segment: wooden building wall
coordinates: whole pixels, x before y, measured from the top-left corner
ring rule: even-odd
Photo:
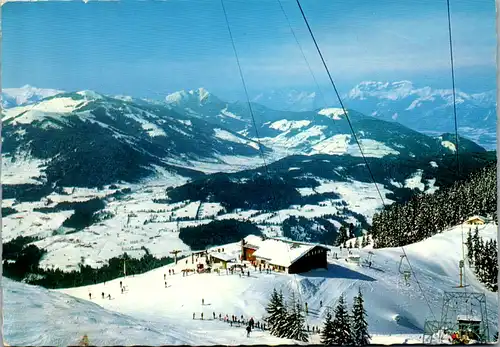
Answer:
[[[310,252],[299,259],[288,268],[288,273],[292,274],[297,273],[303,273],[315,269],[322,268],[327,269],[327,250],[321,247],[314,247]]]
[[[244,247],[243,250],[243,260],[251,261],[255,261],[256,259],[253,255],[253,253],[257,250],[253,249]]]

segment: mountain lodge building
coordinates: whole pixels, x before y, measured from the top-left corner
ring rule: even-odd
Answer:
[[[489,220],[485,217],[477,215],[476,215],[467,219],[465,223],[469,225],[483,225],[487,223],[488,221]]]
[[[241,259],[252,262],[257,266],[271,267],[276,270],[291,274],[307,272],[311,270],[320,268],[327,269],[327,256],[328,248],[317,244],[310,244],[274,239],[268,239],[264,240],[253,235],[250,235],[241,241]]]

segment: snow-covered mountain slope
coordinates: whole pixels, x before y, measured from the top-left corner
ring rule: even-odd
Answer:
[[[156,173],[156,166],[190,177],[201,174],[192,170],[199,163],[217,170],[217,164],[225,168],[239,161],[238,169],[242,167],[251,167],[252,160],[260,159],[257,143],[229,130],[199,119],[178,114],[161,105],[146,103],[140,105],[117,99],[106,97],[90,91],[67,94],[60,94],[30,105],[17,107],[6,110],[3,117],[3,158],[8,159],[4,167],[8,173],[12,164],[28,167],[39,167],[31,173],[33,177],[42,170],[45,177],[39,179],[40,183],[55,184],[66,186],[95,186],[123,181],[135,181]],[[201,166],[199,171],[210,171]]]
[[[412,129],[434,136],[447,132],[454,132],[453,105],[452,89],[438,89],[427,86],[418,86],[407,80],[390,82],[364,81],[353,87],[341,97],[346,107],[386,121],[396,121]],[[471,139],[489,149],[494,149],[496,145],[496,91],[487,91],[482,93],[470,94],[457,90],[457,116],[460,135]],[[264,92],[254,97],[253,101],[274,109],[296,111],[311,111],[333,105],[338,105],[338,100],[311,90],[307,91],[287,90]]]
[[[348,106],[375,117],[386,120],[395,120],[413,129],[433,135],[441,133],[454,131],[453,96],[451,89],[434,89],[430,87],[417,87],[411,81],[387,82],[379,82],[367,81],[359,84],[349,91],[345,99]],[[456,94],[458,126],[460,134],[469,138],[488,148],[494,148],[496,144],[496,108],[495,91],[475,94],[468,94],[459,90]]]
[[[52,89],[48,89],[38,88],[28,85],[18,88],[4,88],[1,93],[2,99],[2,107],[5,109],[23,105],[35,103],[45,98],[53,96],[58,94],[63,93],[63,91]]]
[[[177,112],[184,112],[212,123],[226,127],[238,133],[261,143],[274,150],[273,160],[294,154],[347,154],[360,156],[361,152],[342,109],[336,108],[320,108],[313,111],[298,112],[273,110],[257,103],[251,103],[252,114],[247,103],[240,102],[226,103],[204,89],[178,92],[167,96],[166,101]],[[382,157],[392,155],[410,156],[408,157],[439,155],[452,152],[449,147],[442,145],[441,141],[409,129],[393,121],[389,122],[366,116],[349,108],[348,114],[365,156],[374,157]],[[463,138],[461,146],[464,151],[484,151],[484,149]],[[257,128],[253,125],[252,112]]]
[[[218,326],[212,323],[214,335],[208,336],[201,331],[177,324],[175,320],[168,322],[155,322],[143,320],[114,311],[106,309],[97,303],[90,302],[58,292],[13,281],[4,277],[2,281],[3,297],[3,314],[4,318],[3,333],[4,339],[10,346],[23,345],[59,346],[78,345],[84,335],[88,336],[91,345],[164,345],[168,344],[185,345],[215,344],[219,341],[225,344],[242,344],[247,342],[246,337],[237,330],[216,334]],[[263,333],[257,333],[257,337],[265,344],[275,344],[283,341]]]
[[[244,334],[243,328],[231,327],[226,323],[212,319],[213,313],[252,317],[257,320],[262,320],[272,288],[282,289],[286,295],[293,290],[298,291],[300,300],[307,303],[310,311],[306,322],[311,326],[320,326],[328,307],[334,307],[341,293],[345,295],[350,306],[359,288],[363,292],[370,331],[374,336],[374,343],[385,343],[387,335],[397,335],[402,339],[390,341],[401,344],[407,337],[418,343],[426,319],[439,319],[441,313],[443,292],[455,291],[459,280],[458,263],[461,258],[461,226],[457,226],[418,243],[406,246],[405,250],[414,271],[407,285],[399,271],[400,256],[402,252],[400,248],[378,249],[352,249],[353,253],[361,255],[361,266],[346,260],[347,251],[331,247],[328,270],[315,270],[299,275],[290,275],[279,273],[261,273],[249,267],[250,277],[222,273],[182,275],[181,269],[196,266],[181,259],[178,265],[171,265],[136,276],[116,279],[109,282],[83,287],[57,290],[87,301],[91,292],[93,302],[105,309],[148,322],[155,327],[161,324],[175,326],[174,332],[184,329],[200,336],[204,331],[206,340],[199,340],[199,344],[226,343]],[[494,333],[498,315],[498,296],[494,293],[486,291],[476,279],[472,271],[467,267],[465,271],[468,292],[474,291],[486,293],[490,331]],[[497,238],[497,226],[492,224],[479,227],[479,235],[486,239]],[[258,332],[246,342],[251,344],[270,343]],[[12,325],[20,313],[15,311],[5,315],[6,323]],[[223,246],[226,252],[239,252],[239,243]],[[4,293],[6,303],[14,302],[16,297],[11,290]],[[369,255],[369,251],[373,252],[371,268],[363,265]],[[101,299],[101,293],[110,294],[113,300]],[[477,309],[465,303],[463,308],[469,312]],[[119,284],[121,280],[127,289],[122,295]],[[205,320],[193,319],[193,313],[199,318],[203,311]],[[6,341],[13,338],[13,333],[7,330]],[[168,270],[174,268],[176,275],[168,275]],[[318,335],[313,335],[312,342],[318,342]],[[333,253],[340,255],[338,260],[332,257]],[[403,261],[403,269],[407,270],[408,264]],[[167,287],[163,284],[166,275]],[[59,329],[64,332],[64,325]],[[205,304],[201,305],[202,298]]]

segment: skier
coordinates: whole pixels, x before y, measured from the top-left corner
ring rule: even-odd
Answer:
[[[91,293],[89,293],[89,298],[91,301]]]
[[[112,295],[108,294],[108,299],[111,300],[111,296]]]
[[[219,314],[219,320],[221,320],[222,316],[223,315]]]
[[[166,278],[166,274],[164,274],[164,281]]]
[[[174,275],[175,274],[175,270],[173,268],[172,270],[172,274]]]
[[[195,313],[193,311],[193,321],[195,318]]]
[[[204,305],[204,299],[202,297],[202,305]]]
[[[253,317],[251,317],[251,319],[249,321],[249,325],[253,330],[255,322],[254,321]]]
[[[248,270],[247,272],[247,277],[251,276],[250,275],[250,272]]]
[[[216,315],[214,311],[213,313],[213,319],[215,320],[216,319]]]
[[[120,289],[122,286],[122,281],[120,281],[120,284],[119,282],[120,285]]]
[[[322,306],[322,301],[320,301],[320,309]]]
[[[201,314],[201,318],[203,321],[203,311]]]
[[[249,337],[251,331],[251,327],[248,325],[246,328],[247,333],[247,337]]]
[[[124,292],[124,288],[122,286],[121,291],[122,295]]]
[[[105,295],[103,291],[102,293],[102,299],[106,298],[105,297]]]
[[[167,281],[165,281],[165,288],[167,288]]]

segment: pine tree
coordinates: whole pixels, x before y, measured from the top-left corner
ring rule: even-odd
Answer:
[[[271,297],[267,307],[266,306],[266,311],[268,315],[265,320],[269,324],[271,334],[275,336],[281,337],[282,333],[283,325],[287,318],[286,311],[283,301],[283,296],[281,292],[279,294],[274,288]]]
[[[362,248],[366,247],[368,244],[367,238],[365,234],[363,234],[361,245]]]
[[[360,244],[359,243],[359,239],[357,238],[355,239],[354,248],[359,248]]]
[[[339,246],[343,244],[347,241],[347,231],[346,227],[342,225],[339,230],[338,238],[337,239],[337,246]]]
[[[333,345],[334,343],[334,333],[333,318],[329,308],[328,309],[321,334],[321,338],[320,342],[323,344],[328,345]]]
[[[471,230],[469,229],[467,237],[466,245],[467,249],[467,257],[469,261],[469,263],[473,264],[474,260],[474,253],[472,237]]]
[[[368,324],[366,320],[366,312],[363,305],[364,301],[361,291],[359,289],[358,296],[354,298],[354,301],[352,313],[352,321],[351,325],[352,329],[352,335],[353,343],[357,346],[364,346],[369,344],[371,337],[368,332]]]
[[[308,342],[308,335],[306,331],[305,324],[305,318],[303,314],[299,303],[296,302],[294,297],[290,305],[288,317],[287,319],[289,323],[288,326],[287,333],[286,337],[299,341]]]
[[[349,315],[345,304],[343,295],[341,295],[339,299],[338,303],[335,309],[335,316],[332,325],[333,334],[332,339],[332,344],[347,345],[352,345],[352,340]]]

